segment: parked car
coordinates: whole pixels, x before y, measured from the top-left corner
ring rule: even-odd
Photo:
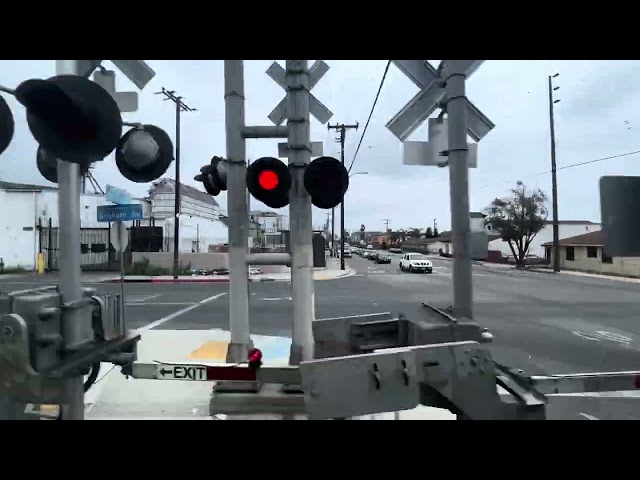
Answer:
[[[400,254],[402,253],[402,249],[400,248],[392,247],[394,248],[390,248],[389,251],[391,253],[395,253]]]
[[[383,254],[377,254],[375,260],[374,260],[376,264],[391,264],[391,258],[389,255]]]
[[[404,255],[400,261],[399,266],[400,266],[400,270],[405,271],[415,272],[432,273],[432,265],[431,261],[427,259],[424,255],[417,253],[410,253]]]

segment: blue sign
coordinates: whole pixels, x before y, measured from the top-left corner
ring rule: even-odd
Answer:
[[[104,222],[129,221],[136,220],[143,220],[142,204],[130,204],[128,205],[106,205],[97,207],[97,222]]]
[[[132,198],[130,194],[124,190],[107,184],[106,189],[106,200],[115,204],[122,205],[128,205],[132,203]]]

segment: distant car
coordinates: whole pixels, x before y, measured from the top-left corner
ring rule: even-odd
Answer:
[[[405,271],[415,272],[432,273],[432,265],[431,261],[427,259],[424,255],[416,253],[410,253],[404,255],[400,261],[400,270]]]
[[[402,253],[402,249],[401,248],[397,248],[393,247],[395,248],[390,248],[389,251],[391,253],[395,253],[400,254]]]
[[[366,246],[366,249],[371,250],[373,250],[374,246],[373,248],[373,245],[370,244]]]
[[[344,258],[352,258],[352,250],[349,248],[345,248],[344,251]]]
[[[391,258],[389,255],[383,254],[378,254],[375,259],[375,263],[378,264],[391,264]]]
[[[377,259],[378,253],[376,252],[369,252],[367,258],[370,260],[375,261]]]
[[[262,273],[260,269],[255,267],[250,267],[249,270],[249,275],[258,275]]]
[[[214,269],[211,273],[215,275],[229,275],[229,269],[225,268],[217,268],[219,269]]]

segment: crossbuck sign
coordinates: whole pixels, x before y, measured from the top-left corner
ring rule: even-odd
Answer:
[[[404,143],[404,159],[406,164],[437,165],[441,166],[447,162],[440,157],[442,151],[447,149],[447,123],[442,121],[430,120],[429,131],[429,142],[404,142],[438,107],[445,105],[447,100],[444,82],[440,75],[441,66],[437,71],[426,60],[391,60],[421,91],[395,116],[385,126],[400,140]],[[467,100],[467,133],[474,140],[478,142],[492,130],[495,126],[480,110]],[[483,61],[467,60],[465,67],[467,79],[476,71]],[[471,143],[469,167],[476,167],[476,146]],[[438,136],[438,141],[431,136]]]
[[[332,118],[333,113],[310,93],[309,94],[309,113],[315,117],[321,124],[325,124]],[[319,81],[329,70],[329,66],[324,61],[316,61],[308,71],[309,81],[308,87],[309,92],[315,87]],[[281,125],[288,118],[287,98],[285,97],[267,117],[277,126]],[[287,87],[286,80],[286,71],[275,61],[267,71],[267,75],[271,78],[282,88],[286,91]]]

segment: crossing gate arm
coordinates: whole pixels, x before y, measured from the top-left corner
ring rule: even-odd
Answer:
[[[531,384],[537,391],[546,395],[574,393],[595,392],[632,391],[640,389],[640,371],[624,371],[622,372],[600,372],[544,376],[532,376],[528,379]]]

